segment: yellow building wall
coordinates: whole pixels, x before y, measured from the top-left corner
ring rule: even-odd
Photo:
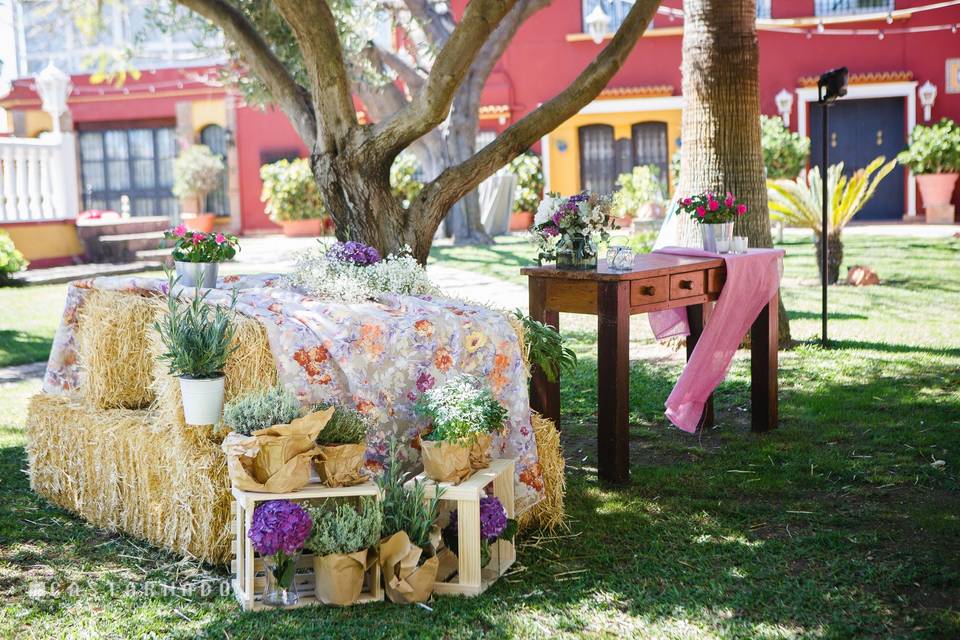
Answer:
[[[549,164],[550,190],[565,196],[573,195],[581,190],[580,177],[580,157],[578,129],[583,126],[601,124],[614,126],[614,139],[630,138],[632,125],[647,122],[663,122],[667,123],[668,159],[672,158],[676,150],[681,128],[681,109],[601,114],[578,114],[562,124],[549,135]],[[674,187],[668,174],[667,178],[671,195]],[[565,151],[560,151],[561,146],[565,146]],[[593,104],[603,104],[598,101]]]
[[[45,131],[53,131],[53,125],[52,120],[49,114],[41,110],[31,110],[25,112],[25,124],[26,136],[31,138],[36,137],[41,133]]]
[[[68,257],[82,254],[84,250],[79,238],[73,221],[42,223],[37,224],[27,223],[0,225],[0,229],[8,232],[16,248],[30,261]]]
[[[199,100],[191,102],[191,122],[196,136],[206,126],[214,124],[226,128],[227,122],[226,106],[224,100],[221,98],[210,100]]]

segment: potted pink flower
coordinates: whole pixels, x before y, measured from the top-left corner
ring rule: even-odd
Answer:
[[[686,213],[700,225],[703,241],[703,248],[707,251],[718,253],[718,249],[731,246],[735,220],[747,214],[747,206],[736,199],[734,195],[729,191],[722,197],[718,197],[710,191],[681,199],[678,203],[679,208]]]
[[[233,258],[239,248],[238,240],[236,236],[219,232],[215,233],[207,233],[191,230],[182,223],[164,233],[165,239],[174,243],[172,253],[179,282],[183,286],[193,287],[216,288],[219,263]]]

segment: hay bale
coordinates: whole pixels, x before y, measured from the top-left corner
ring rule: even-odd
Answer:
[[[529,508],[518,516],[518,522],[521,532],[536,527],[551,533],[558,529],[566,527],[564,503],[565,491],[565,464],[560,439],[560,435],[552,421],[535,412],[531,412],[531,420],[537,446],[538,460],[544,483],[544,498]]]
[[[230,486],[224,458],[217,445],[183,427],[164,423],[155,412],[120,409],[92,411],[77,397],[40,394],[32,398],[28,411],[27,428],[31,489],[56,504],[105,529],[127,533],[166,548],[210,562],[226,563],[230,555]]]
[[[147,333],[154,320],[155,301],[137,294],[94,289],[80,309],[78,336],[78,360],[80,367],[80,388],[83,398],[93,407],[101,409],[127,408],[136,409],[150,405],[155,398],[151,386],[153,378],[153,359],[147,347]]]

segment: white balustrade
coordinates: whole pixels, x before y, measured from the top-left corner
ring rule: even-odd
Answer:
[[[39,139],[17,138],[0,138],[0,223],[7,222],[70,219],[75,217],[79,208],[79,196],[77,186],[76,138],[73,133],[46,134]]]

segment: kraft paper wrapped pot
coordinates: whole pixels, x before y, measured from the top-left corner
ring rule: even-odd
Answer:
[[[383,575],[385,591],[392,602],[399,603],[413,603],[424,602],[431,597],[439,566],[439,561],[436,555],[419,564],[423,549],[411,543],[406,532],[400,531],[380,541],[380,562]]]
[[[359,597],[363,587],[364,575],[368,567],[368,549],[349,554],[331,554],[323,556],[313,556],[313,567],[315,579],[315,597],[325,604],[343,606],[353,604]]]
[[[435,441],[421,440],[421,455],[425,473],[433,480],[437,482],[451,482],[455,484],[461,483],[472,474],[469,445],[442,441]]]
[[[314,466],[321,480],[329,487],[336,487],[351,486],[365,482],[367,478],[360,472],[363,467],[366,450],[366,443],[357,444],[319,445],[319,451],[313,460]]]

